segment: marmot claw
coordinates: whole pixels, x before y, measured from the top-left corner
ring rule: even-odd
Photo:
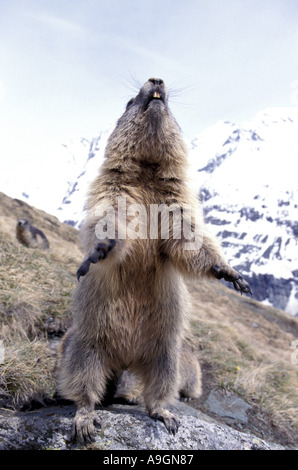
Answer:
[[[95,441],[95,426],[101,426],[100,420],[94,413],[90,413],[90,415],[80,415],[80,413],[76,417],[72,429],[71,436],[71,440],[75,442],[76,441],[82,444],[86,444],[91,443]]]
[[[218,279],[223,279],[228,282],[232,282],[235,289],[237,291],[241,293],[247,293],[251,295],[252,295],[252,292],[248,283],[242,277],[239,273],[229,266],[220,267],[217,265],[213,265],[211,269],[212,274]]]
[[[163,422],[165,426],[169,433],[170,434],[175,435],[179,429],[180,423],[179,419],[173,414],[169,412],[164,410],[165,411],[161,412],[152,413],[151,416],[156,422],[158,420]]]
[[[101,242],[98,243],[90,254],[88,258],[86,258],[80,266],[77,271],[77,278],[79,282],[80,278],[80,277],[85,275],[88,273],[90,266],[91,263],[95,264],[96,263],[100,260],[106,258],[108,254],[116,244],[116,242],[117,241],[108,239],[107,241]]]

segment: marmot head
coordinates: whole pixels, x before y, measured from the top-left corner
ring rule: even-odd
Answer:
[[[110,137],[106,151],[106,155],[118,161],[121,154],[121,162],[126,158],[138,160],[142,160],[146,159],[151,162],[165,162],[167,157],[176,161],[184,160],[186,152],[185,145],[183,141],[180,128],[172,114],[168,105],[168,91],[163,80],[159,78],[150,78],[141,88],[139,92],[135,98],[130,99],[123,114],[118,121],[116,127]]]
[[[30,222],[28,220],[24,219],[19,219],[17,225],[17,227],[23,227],[30,226]]]
[[[153,110],[155,106],[156,107],[167,107],[168,103],[168,92],[162,79],[154,78],[150,78],[142,87],[139,92],[137,96],[133,98],[127,103],[126,110],[132,107],[137,107],[141,112],[145,112],[150,106]]]

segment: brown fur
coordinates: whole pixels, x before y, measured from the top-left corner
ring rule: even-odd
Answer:
[[[25,219],[19,219],[16,228],[16,236],[18,241],[24,245],[29,248],[34,248],[49,249],[49,243],[46,237],[42,231],[35,227],[31,225],[29,221]]]
[[[180,400],[185,401],[190,401],[188,400],[199,398],[202,392],[201,371],[200,366],[197,360],[184,343],[183,345],[179,359],[178,386]],[[124,399],[125,402],[138,404],[139,403],[143,403],[143,383],[134,373],[128,370],[124,370],[119,379],[115,396],[115,400]]]
[[[183,276],[198,277],[203,276],[222,277],[232,282],[237,290],[249,293],[249,287],[237,272],[227,265],[216,242],[206,233],[196,197],[191,193],[186,181],[187,152],[180,130],[168,107],[166,87],[160,79],[148,79],[135,99],[131,100],[110,137],[106,149],[104,162],[97,177],[91,186],[86,206],[87,214],[82,232],[86,257],[78,271],[79,283],[74,295],[73,308],[73,323],[61,347],[57,377],[58,392],[64,397],[76,402],[78,408],[74,423],[74,433],[80,441],[94,439],[94,422],[99,420],[93,410],[96,403],[100,403],[104,396],[107,380],[128,368],[142,383],[142,397],[150,416],[162,420],[169,432],[175,433],[179,425],[178,418],[164,408],[178,394],[182,374],[179,370],[183,355],[183,337],[186,330],[190,306],[189,299]],[[173,232],[175,223],[173,215],[169,239],[157,238],[121,238],[120,234],[132,217],[126,222],[118,211],[118,196],[126,197],[127,208],[136,203],[142,204],[149,213],[150,204],[177,204],[180,208],[184,204],[190,205],[197,216],[200,232],[200,247],[195,250],[185,250],[185,237],[174,239]],[[118,224],[114,244],[106,238],[99,241],[95,232],[97,223],[104,217],[98,209],[102,203],[114,207]],[[184,380],[186,395],[198,386]],[[200,375],[195,366],[191,372]],[[154,99],[153,92],[158,93]]]

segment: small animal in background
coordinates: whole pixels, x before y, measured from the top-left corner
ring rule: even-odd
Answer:
[[[47,238],[42,231],[35,227],[31,225],[29,221],[25,219],[19,219],[16,228],[16,236],[18,241],[24,245],[29,248],[34,248],[49,249],[49,242]]]

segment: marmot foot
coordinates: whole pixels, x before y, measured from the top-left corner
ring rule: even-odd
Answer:
[[[95,425],[102,426],[99,418],[95,412],[89,412],[85,410],[77,411],[74,421],[71,437],[73,441],[77,441],[82,444],[90,443],[95,441]]]
[[[162,421],[164,424],[169,433],[175,435],[177,432],[180,425],[180,421],[179,420],[175,415],[170,412],[162,408],[157,411],[153,411],[149,413],[150,417],[154,419],[155,421],[158,420]]]

